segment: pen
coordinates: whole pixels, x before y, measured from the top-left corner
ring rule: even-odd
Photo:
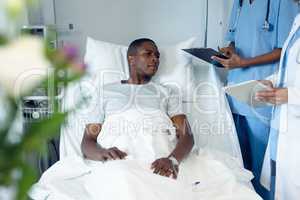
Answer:
[[[200,184],[200,181],[198,181],[193,184],[196,185]]]

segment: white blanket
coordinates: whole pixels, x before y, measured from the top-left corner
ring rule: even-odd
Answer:
[[[231,113],[224,91],[217,75],[216,76],[215,67],[197,61],[193,66],[193,78],[189,79],[190,83],[186,85],[192,85],[189,89],[189,97],[190,101],[183,102],[184,112],[187,116],[193,132],[195,141],[195,148],[203,148],[220,151],[228,154],[238,159],[242,165],[242,158],[239,143]],[[60,138],[60,159],[70,156],[82,156],[80,145],[82,139],[85,126],[90,120],[90,113],[95,109],[95,103],[99,101],[99,96],[97,95],[101,89],[97,89],[97,84],[101,76],[94,76],[92,77],[86,77],[79,82],[72,85],[67,89],[63,100],[63,109],[67,110],[76,108],[76,112],[72,113],[68,115],[67,123],[62,128]],[[86,99],[87,101],[78,108],[79,100]]]
[[[255,200],[260,198],[255,192],[246,186],[252,177],[251,173],[239,167],[239,161],[224,154],[220,153],[214,153],[203,150],[199,152],[193,152],[181,163],[177,180],[160,176],[155,174],[150,170],[150,166],[153,161],[158,158],[167,156],[172,150],[176,143],[175,130],[170,119],[165,115],[159,111],[148,115],[142,114],[135,110],[129,110],[127,112],[107,118],[103,125],[102,130],[98,138],[98,143],[104,147],[111,147],[115,146],[129,154],[125,160],[101,162],[86,160],[79,156],[68,157],[60,161],[45,172],[38,183],[34,185],[30,193],[31,197],[36,200],[44,199],[51,200],[71,199],[110,200],[180,200],[184,199],[189,200],[199,199],[204,200],[235,200]]]

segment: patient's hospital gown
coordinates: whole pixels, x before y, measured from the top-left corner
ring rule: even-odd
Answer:
[[[143,113],[150,113],[156,112],[159,110],[166,113],[170,117],[172,117],[179,114],[183,114],[181,97],[178,90],[177,92],[175,88],[172,89],[152,82],[145,84],[130,84],[114,83],[105,85],[102,90],[100,87],[99,96],[100,101],[94,102],[95,108],[91,114],[90,112],[90,118],[87,123],[103,123],[105,118],[113,114],[121,113],[129,109],[135,109]]]
[[[60,161],[45,172],[37,184],[33,186],[30,195],[33,199],[62,200],[76,199],[85,200],[108,200],[180,200],[184,199],[189,200],[235,200],[250,200],[261,199],[258,195],[246,185],[251,178],[245,169],[240,168],[238,163],[225,154],[202,150],[198,152],[193,152],[181,163],[177,180],[154,174],[150,168],[152,162],[159,158],[168,156],[175,146],[177,140],[172,122],[170,117],[183,113],[179,96],[162,86],[150,82],[144,85],[134,85],[117,83],[106,85],[100,93],[102,97],[99,103],[95,104],[94,114],[91,114],[90,123],[102,123],[102,130],[97,139],[99,144],[106,148],[115,146],[128,154],[125,160],[117,160],[104,162],[87,160],[79,156],[68,157]],[[222,160],[230,162],[232,167],[225,165]]]

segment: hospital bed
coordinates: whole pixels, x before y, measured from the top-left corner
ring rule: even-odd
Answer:
[[[197,38],[191,38],[187,40],[172,46],[163,47],[159,48],[161,52],[161,63],[158,71],[153,80],[153,81],[170,87],[179,91],[182,95],[182,103],[192,129],[194,136],[196,145],[194,150],[198,151],[202,149],[207,149],[220,152],[225,152],[237,160],[242,167],[242,160],[235,128],[227,101],[221,83],[217,74],[215,66],[206,63],[194,58],[182,51],[183,48],[190,48],[197,44]],[[71,113],[66,124],[62,129],[61,133],[60,150],[60,157],[64,158],[71,155],[82,155],[80,145],[84,130],[85,124],[90,114],[93,110],[95,104],[99,99],[99,88],[108,83],[119,81],[128,77],[128,65],[126,59],[126,46],[119,45],[88,38],[87,41],[85,60],[88,65],[88,75],[84,77],[81,81],[70,86],[66,93],[63,105],[65,109],[77,108],[76,111]]]
[[[180,49],[187,48],[208,46],[214,48],[223,43],[223,39],[226,28],[232,1],[226,2],[222,0],[207,1],[191,0],[189,2],[168,0],[155,0],[151,1],[141,0],[107,1],[106,0],[80,2],[75,0],[71,5],[68,1],[58,1],[56,7],[56,23],[59,28],[71,23],[74,27],[70,32],[62,28],[58,30],[58,44],[73,43],[80,47],[81,53],[88,65],[88,75],[81,82],[70,87],[66,94],[64,108],[75,106],[75,101],[82,96],[86,99],[97,92],[95,86],[120,80],[128,77],[128,67],[125,55],[127,46],[132,40],[143,37],[151,38],[156,42],[161,52],[161,60],[159,70],[154,81],[180,88],[183,97],[183,104],[190,123],[192,127],[197,146],[226,152],[236,158],[242,163],[241,156],[233,122],[231,116],[229,108],[222,89],[219,70],[184,53]],[[62,129],[60,147],[60,157],[63,158],[68,155],[81,155],[80,144],[83,133],[83,128],[89,112],[92,108],[82,104],[82,107],[70,115],[67,123]],[[74,16],[74,12],[79,12],[83,8],[88,11],[89,15],[79,14]],[[109,75],[99,78],[102,70],[110,71]]]
[[[223,35],[222,30],[206,28],[205,21],[211,21],[206,16],[205,10],[206,6],[205,1],[191,0],[188,5],[185,1],[178,1],[175,5],[173,0],[159,1],[124,0],[119,2],[109,1],[103,1],[97,2],[103,6],[96,7],[91,1],[86,1],[84,7],[89,11],[90,15],[74,15],[74,10],[81,8],[78,1],[68,5],[68,10],[61,11],[57,20],[58,26],[74,21],[74,31],[67,33],[63,32],[59,33],[59,42],[64,44],[68,42],[77,44],[80,48],[87,64],[87,75],[78,82],[71,85],[67,88],[63,101],[63,109],[71,111],[65,124],[62,128],[60,138],[60,158],[66,165],[69,158],[82,158],[82,154],[80,144],[83,136],[85,125],[90,119],[90,113],[94,111],[95,102],[99,101],[102,85],[128,78],[129,71],[126,57],[127,45],[135,39],[144,37],[153,39],[157,44],[161,54],[159,70],[153,79],[154,82],[171,87],[181,93],[184,111],[188,118],[195,140],[193,153],[201,155],[206,152],[213,152],[215,160],[221,161],[237,176],[238,182],[247,186],[252,176],[243,169],[243,164],[235,128],[231,114],[217,69],[213,66],[194,58],[181,50],[196,47],[202,47],[206,44],[211,47],[217,43],[221,46],[221,40],[216,35]],[[50,169],[45,177],[48,181],[60,173]],[[57,8],[66,6],[67,1],[60,1]],[[208,36],[210,31],[216,33],[213,38],[205,37],[206,32]],[[97,25],[89,23],[97,18]],[[47,176],[50,172],[55,176]],[[222,186],[228,186],[227,181]],[[59,169],[59,165],[52,169]],[[214,189],[215,194],[220,192]],[[72,187],[72,191],[78,191]],[[182,17],[178,18],[180,12]],[[66,174],[64,169],[62,175]],[[113,8],[111,13],[109,8]],[[255,194],[252,190],[250,193]]]
[[[224,198],[230,196],[234,199],[246,198],[253,199],[260,199],[252,189],[250,181],[252,177],[251,173],[244,169],[238,142],[230,110],[221,84],[215,70],[215,66],[196,60],[183,52],[181,49],[192,48],[197,38],[191,38],[175,45],[159,48],[161,55],[161,65],[153,81],[179,91],[182,95],[182,103],[192,129],[195,140],[195,146],[188,158],[182,164],[183,175],[188,175],[189,179],[199,180],[199,174],[205,174],[205,170],[200,168],[205,165],[190,163],[191,159],[197,163],[197,159],[214,163],[211,169],[212,173],[210,178],[201,176],[205,184],[200,185],[203,189],[203,195],[220,196],[220,191],[215,189],[216,185],[224,191]],[[95,173],[93,169],[101,171],[101,167],[106,167],[105,163],[95,162],[95,166],[101,164],[97,167],[87,169],[86,161],[82,161],[81,142],[86,122],[91,120],[90,116],[95,110],[95,105],[100,99],[101,89],[106,84],[128,78],[128,65],[126,61],[126,46],[119,45],[88,38],[85,60],[89,67],[87,75],[80,81],[71,85],[67,88],[63,102],[63,108],[71,111],[66,124],[62,129],[60,139],[60,162],[48,170],[42,177],[40,181],[33,189],[31,194],[34,199],[47,195],[66,195],[72,197],[79,195],[82,199],[86,191],[82,189],[74,190],[82,181],[91,185],[87,186],[94,196],[99,198],[90,187],[97,182],[97,178],[91,182],[85,179],[93,176],[84,176],[91,173]],[[236,193],[231,192],[234,187],[240,191]],[[62,183],[67,189],[60,189]],[[217,181],[217,177],[222,177],[223,181],[221,179]],[[225,177],[230,174],[230,180]],[[126,185],[127,179],[122,179]],[[227,171],[221,166],[226,166]],[[112,194],[106,191],[106,195]],[[126,159],[125,163],[131,161]],[[114,164],[118,164],[114,162],[107,162]],[[114,172],[112,167],[110,172]],[[69,169],[67,174],[65,169]],[[184,173],[189,171],[189,175]]]
[[[99,88],[104,84],[128,78],[128,66],[125,54],[129,43],[134,39],[145,37],[153,39],[157,44],[161,53],[161,60],[159,70],[154,78],[155,82],[174,87],[180,91],[183,97],[182,102],[194,135],[196,145],[194,151],[199,152],[204,149],[225,153],[231,158],[223,161],[230,167],[231,163],[238,163],[242,167],[242,159],[233,121],[229,107],[223,91],[218,70],[213,66],[193,58],[185,53],[180,49],[207,46],[215,48],[222,44],[229,12],[231,5],[223,0],[205,1],[193,0],[187,1],[157,0],[150,1],[142,0],[135,0],[111,1],[101,0],[97,1],[75,1],[71,4],[67,1],[56,1],[56,22],[58,29],[58,44],[73,43],[80,47],[81,54],[88,65],[88,74],[79,82],[69,86],[65,93],[63,101],[63,109],[77,108],[69,114],[66,124],[62,127],[60,139],[60,159],[76,155],[82,155],[80,145],[85,124],[89,118],[89,113],[93,111],[93,106],[99,96]],[[73,30],[66,31],[63,27],[71,23]],[[89,15],[73,13],[83,13],[82,8],[89,12]]]

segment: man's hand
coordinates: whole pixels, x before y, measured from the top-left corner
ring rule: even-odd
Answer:
[[[168,158],[162,158],[158,159],[152,163],[151,168],[152,169],[154,170],[153,173],[158,174],[162,176],[168,177],[172,176],[172,178],[176,179],[179,170],[178,166],[172,164],[172,161]]]
[[[280,105],[288,102],[288,89],[286,88],[274,88],[272,82],[267,80],[266,80],[259,81],[270,88],[271,89],[268,89],[263,91],[257,92],[255,98],[260,101],[270,103],[276,105]]]
[[[102,161],[113,160],[124,159],[127,155],[126,153],[120,150],[116,147],[114,147],[107,149],[103,148],[99,149],[97,154],[97,160]]]

